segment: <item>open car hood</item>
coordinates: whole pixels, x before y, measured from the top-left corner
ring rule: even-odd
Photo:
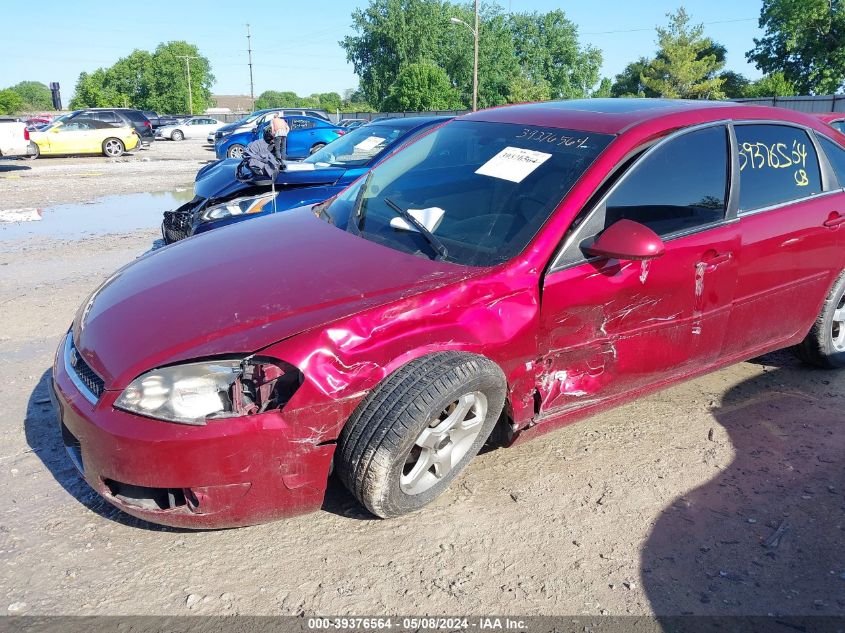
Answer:
[[[176,362],[223,354],[248,354],[304,331],[385,303],[464,279],[481,270],[425,259],[384,247],[336,228],[315,217],[307,206],[284,213],[270,215],[177,243],[143,257],[118,271],[81,306],[73,325],[76,346],[93,369],[103,378],[107,389],[121,389],[144,371]]]
[[[270,185],[265,181],[240,181],[236,178],[236,174],[240,159],[225,159],[202,168],[197,175],[195,183],[195,195],[206,199],[221,200],[227,200],[257,186]],[[279,173],[276,179],[276,185],[277,189],[334,184],[345,174],[346,170],[342,168],[324,167],[311,168],[311,163],[297,163],[291,162],[288,169]]]

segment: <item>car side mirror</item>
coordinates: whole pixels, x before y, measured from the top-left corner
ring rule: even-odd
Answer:
[[[649,260],[662,256],[665,251],[664,243],[656,233],[645,225],[625,218],[616,222],[602,232],[592,245],[584,247],[584,251],[589,255],[611,259],[630,260]]]

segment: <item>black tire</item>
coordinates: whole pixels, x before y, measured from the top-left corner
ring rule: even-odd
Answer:
[[[370,512],[382,518],[397,516],[420,509],[442,493],[483,446],[500,416],[506,399],[506,380],[499,366],[485,357],[459,352],[441,352],[414,360],[397,370],[371,391],[357,408],[341,432],[336,453],[336,469],[343,483]],[[427,489],[413,493],[407,492],[400,483],[410,465],[414,469],[412,450],[419,451],[417,442],[423,432],[431,429],[448,415],[450,404],[478,393],[485,398],[486,413],[473,440],[467,439],[449,470],[440,476],[425,467],[423,475],[433,482]]]
[[[171,136],[171,140],[176,141],[181,141],[184,139],[184,135],[182,131],[178,129],[172,132]]]
[[[309,155],[312,155],[327,145],[324,143],[318,143],[314,145],[313,145],[310,150]]]
[[[845,367],[845,331],[840,337],[840,329],[845,330],[845,324],[834,319],[835,314],[839,311],[841,316],[845,307],[845,271],[836,280],[823,304],[819,315],[805,339],[794,348],[796,355],[805,363],[812,366],[825,369],[837,369]]]
[[[102,152],[106,157],[115,158],[122,156],[125,151],[125,144],[119,139],[111,137],[104,140],[102,144]]]
[[[227,158],[242,158],[245,147],[239,144],[234,144],[228,148],[227,153]]]

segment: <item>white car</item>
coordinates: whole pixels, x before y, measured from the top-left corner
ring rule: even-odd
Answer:
[[[215,131],[225,123],[215,119],[204,117],[194,117],[186,120],[179,124],[169,125],[160,127],[156,132],[156,139],[168,139],[176,141],[180,141],[184,139],[213,137]]]

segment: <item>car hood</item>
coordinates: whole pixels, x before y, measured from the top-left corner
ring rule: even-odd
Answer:
[[[73,325],[75,345],[92,368],[103,378],[107,389],[121,389],[144,371],[176,362],[224,354],[248,354],[296,334],[367,309],[468,278],[481,270],[417,257],[379,245],[332,226],[314,216],[307,206],[281,214],[274,214],[182,241],[144,256],[115,273],[80,308]]]
[[[235,175],[241,159],[225,159],[205,167],[198,173],[195,183],[195,195],[207,199],[221,200],[230,198],[256,185],[248,181],[244,182],[238,181]],[[310,163],[289,163],[287,170],[280,172],[276,180],[276,188],[324,185],[333,184],[342,178],[346,171],[342,168],[309,168]]]

